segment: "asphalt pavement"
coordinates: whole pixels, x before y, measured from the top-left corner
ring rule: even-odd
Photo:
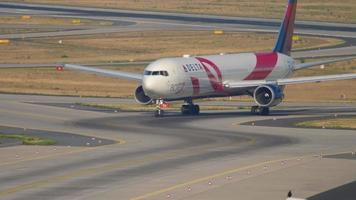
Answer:
[[[284,181],[285,170],[303,171],[305,166],[319,168],[319,173],[314,175],[307,172],[289,185],[271,184],[275,191],[266,194],[249,191],[239,195],[245,199],[253,199],[262,194],[268,199],[283,196],[290,187],[294,188],[301,197],[309,197],[326,191],[332,186],[339,186],[354,180],[353,164],[341,164],[355,161],[347,159],[319,158],[320,154],[335,154],[339,152],[350,152],[356,149],[354,142],[356,136],[354,130],[331,130],[303,129],[284,127],[253,126],[244,124],[252,121],[269,120],[279,121],[287,118],[291,120],[307,116],[318,117],[319,111],[324,111],[319,115],[332,115],[339,112],[343,114],[355,114],[353,105],[343,105],[307,106],[301,111],[300,106],[276,109],[270,117],[251,116],[248,111],[203,111],[201,116],[183,117],[177,112],[170,112],[166,118],[153,118],[151,112],[106,112],[69,106],[60,106],[60,102],[71,104],[81,101],[86,102],[131,102],[125,99],[57,97],[24,95],[0,95],[1,125],[45,133],[56,132],[57,136],[65,138],[67,134],[81,135],[85,138],[99,138],[118,143],[91,147],[65,147],[57,146],[55,151],[51,151],[46,147],[34,150],[39,147],[2,147],[0,183],[0,195],[2,199],[118,199],[165,199],[169,195],[174,195],[184,199],[213,199],[227,189],[226,199],[232,199],[236,193],[228,186],[250,184],[249,180],[257,186],[270,179]],[[343,166],[337,179],[325,180],[325,184],[311,186],[312,190],[300,186],[308,183],[307,177],[317,179],[329,169],[320,169],[319,162],[327,162],[329,167],[338,167]],[[211,194],[211,198],[207,198],[204,194]],[[29,152],[32,156],[26,156]],[[30,153],[35,151],[39,154]]]
[[[169,112],[165,118],[153,118],[151,112],[122,112],[109,109],[105,110],[83,106],[78,106],[77,102],[94,103],[113,103],[117,102],[134,103],[132,99],[104,98],[87,98],[0,94],[0,130],[9,133],[19,132],[53,138],[59,142],[56,146],[44,147],[20,145],[0,148],[0,199],[7,199],[195,199],[267,199],[284,199],[290,189],[298,198],[323,199],[333,198],[344,199],[355,196],[356,164],[352,156],[356,149],[356,130],[305,129],[294,127],[295,122],[330,117],[356,115],[355,104],[334,103],[330,104],[284,104],[282,108],[273,109],[271,116],[264,117],[251,115],[247,110],[219,111],[202,111],[201,116],[183,117],[177,112]],[[0,35],[0,38],[13,38],[13,39],[106,33],[128,31],[167,30],[213,30],[219,28],[230,31],[276,32],[280,23],[277,19],[264,19],[131,11],[108,9],[5,3],[0,3],[0,12],[20,15],[29,14],[115,21],[112,27],[79,27],[74,30],[68,27],[52,27],[59,31],[40,32],[17,35]],[[336,48],[295,52],[294,56],[299,58],[355,55],[354,41],[356,25],[331,23],[298,22],[298,32],[309,35],[334,37],[344,39],[346,44]],[[236,107],[250,105],[249,103],[229,102],[212,102],[216,104],[226,104]],[[1,67],[12,67],[7,64]]]

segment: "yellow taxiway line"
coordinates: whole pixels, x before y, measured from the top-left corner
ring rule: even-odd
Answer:
[[[219,173],[204,177],[196,179],[186,182],[175,185],[165,188],[139,196],[129,199],[132,200],[142,200],[154,197],[171,191],[174,190],[186,187],[199,183],[208,181],[221,177],[226,176],[243,171],[249,170],[251,169],[265,166],[269,164],[273,164],[285,161],[292,161],[297,159],[314,158],[315,154],[313,155],[299,156],[290,158],[280,159],[267,161],[242,167],[228,170]],[[330,154],[330,155],[352,153],[350,152],[337,152],[339,153]],[[325,156],[327,155],[323,155],[321,156]]]
[[[122,169],[126,167],[134,166],[147,163],[154,161],[159,161],[159,160],[172,158],[178,155],[183,155],[185,151],[191,152],[191,149],[187,149],[185,150],[178,150],[161,154],[148,156],[144,156],[143,158],[133,160],[129,160],[124,162],[115,163],[97,167],[82,169],[70,172],[65,174],[47,178],[45,179],[26,183],[9,188],[0,191],[0,196],[6,196],[15,193],[30,189],[36,188],[44,186],[48,186],[50,184],[63,182],[71,179],[85,176],[103,174],[112,171]],[[213,148],[222,144],[217,145],[215,144],[213,145],[209,145],[204,148],[199,148],[199,150],[193,151],[195,155],[203,152],[207,149]],[[88,149],[95,149],[96,147]]]
[[[130,199],[133,200],[142,200],[150,198],[169,192],[173,190],[190,186],[199,183],[207,181],[218,178],[224,176],[231,175],[231,174],[251,169],[264,166],[270,164],[278,163],[284,161],[291,161],[300,158],[304,158],[307,156],[298,156],[300,157],[296,157],[284,159],[272,160],[259,163],[246,166],[225,171],[212,175],[196,179],[186,182],[175,185],[165,188],[149,193],[136,197]]]

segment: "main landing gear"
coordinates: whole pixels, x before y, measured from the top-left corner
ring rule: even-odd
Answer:
[[[258,114],[262,116],[268,116],[270,113],[270,108],[268,107],[264,107],[254,106],[252,107],[251,108],[251,113],[254,114]]]
[[[199,115],[200,113],[200,109],[199,105],[195,105],[191,99],[187,100],[186,100],[184,105],[182,105],[181,110],[182,115]]]

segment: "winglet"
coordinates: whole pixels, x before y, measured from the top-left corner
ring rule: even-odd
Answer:
[[[275,48],[274,47],[274,52],[277,52],[289,55],[291,54],[292,44],[292,39],[294,32],[295,20],[297,5],[297,0],[288,0],[288,4],[283,23],[281,25],[280,30]]]

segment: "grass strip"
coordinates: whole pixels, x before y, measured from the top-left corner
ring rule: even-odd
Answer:
[[[0,132],[0,139],[14,139],[19,140],[21,141],[23,145],[34,145],[47,146],[56,144],[56,142],[54,140],[37,137],[33,136],[29,136],[20,134],[1,134]]]
[[[331,119],[317,120],[301,122],[296,124],[296,126],[300,127],[311,128],[318,128],[337,129],[356,129],[356,117],[354,116],[352,117],[347,117]]]

